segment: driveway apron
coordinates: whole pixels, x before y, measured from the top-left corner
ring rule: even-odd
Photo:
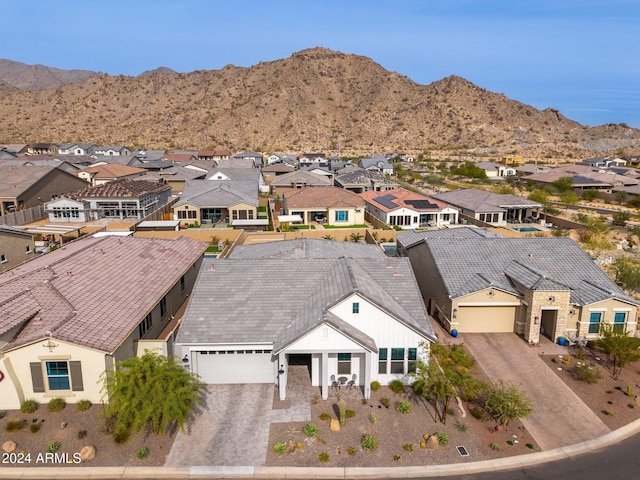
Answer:
[[[272,410],[275,389],[274,384],[208,385],[206,397],[206,409],[196,417],[187,434],[178,433],[164,466],[265,466],[268,444],[270,423],[295,421],[306,422],[310,421],[310,404],[312,387],[308,375],[300,381],[302,388],[289,388],[287,392],[290,403],[290,409]],[[297,380],[290,367],[289,379]],[[306,367],[302,367],[301,373],[306,373]]]
[[[531,347],[515,334],[511,333],[471,334],[461,334],[462,340],[479,365],[492,381],[503,380],[510,383],[518,384],[531,400],[535,409],[534,413],[523,419],[522,423],[541,449],[546,450],[578,443],[604,435],[610,430],[597,416],[544,362],[539,356],[543,352],[542,347]]]

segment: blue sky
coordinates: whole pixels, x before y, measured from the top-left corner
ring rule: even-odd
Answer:
[[[3,21],[0,45],[0,58],[67,69],[88,69],[114,74],[134,75],[164,65],[180,72],[221,68],[228,64],[247,66],[290,56],[293,52],[317,46],[367,56],[389,70],[396,71],[423,85],[455,74],[489,90],[541,109],[548,107],[559,109],[564,115],[583,124],[626,123],[640,129],[640,41],[638,31],[640,4],[638,0],[407,0],[386,1],[336,0],[313,1],[293,0],[174,0],[47,1],[0,0]]]

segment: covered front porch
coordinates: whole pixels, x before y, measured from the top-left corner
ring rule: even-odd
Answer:
[[[326,401],[330,396],[340,394],[347,396],[356,396],[362,398],[370,398],[372,352],[361,348],[355,348],[350,351],[310,351],[305,352],[290,350],[281,351],[278,355],[278,364],[277,385],[279,389],[279,398],[284,401],[287,397],[287,390],[290,385],[289,378],[293,367],[299,371],[302,365],[307,369],[311,386],[319,387],[321,398]]]

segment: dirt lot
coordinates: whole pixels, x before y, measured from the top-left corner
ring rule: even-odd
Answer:
[[[148,435],[141,433],[134,435],[124,444],[118,444],[106,433],[101,413],[102,405],[93,405],[87,411],[79,412],[74,404],[68,404],[62,411],[54,413],[49,412],[46,405],[40,405],[34,414],[24,414],[19,411],[8,411],[0,421],[0,444],[12,439],[17,445],[16,453],[31,454],[30,466],[53,466],[49,463],[38,462],[38,454],[45,454],[50,443],[59,441],[60,447],[57,453],[69,453],[68,457],[73,459],[73,453],[79,453],[82,447],[89,445],[96,447],[96,455],[94,459],[82,463],[83,466],[163,466],[176,434],[166,436]],[[21,421],[24,427],[11,434],[4,429],[9,421]],[[136,454],[140,449],[145,447],[149,449],[149,455],[144,459],[137,458]],[[31,424],[41,425],[36,434],[31,432]]]

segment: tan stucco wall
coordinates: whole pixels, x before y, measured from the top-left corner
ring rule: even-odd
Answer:
[[[593,338],[598,336],[588,333],[590,314],[593,310],[602,312],[602,322],[612,324],[616,311],[623,311],[627,313],[626,328],[627,332],[632,333],[636,331],[638,310],[637,306],[629,304],[613,298],[585,306],[580,309],[576,309],[575,315],[571,315],[568,328],[577,329],[578,338]]]
[[[32,259],[35,257],[35,245],[33,236],[28,236],[20,234],[16,234],[5,232],[0,232],[0,254],[6,255],[7,262],[0,263],[0,272],[14,267]],[[27,246],[30,246],[30,253],[27,253]]]

